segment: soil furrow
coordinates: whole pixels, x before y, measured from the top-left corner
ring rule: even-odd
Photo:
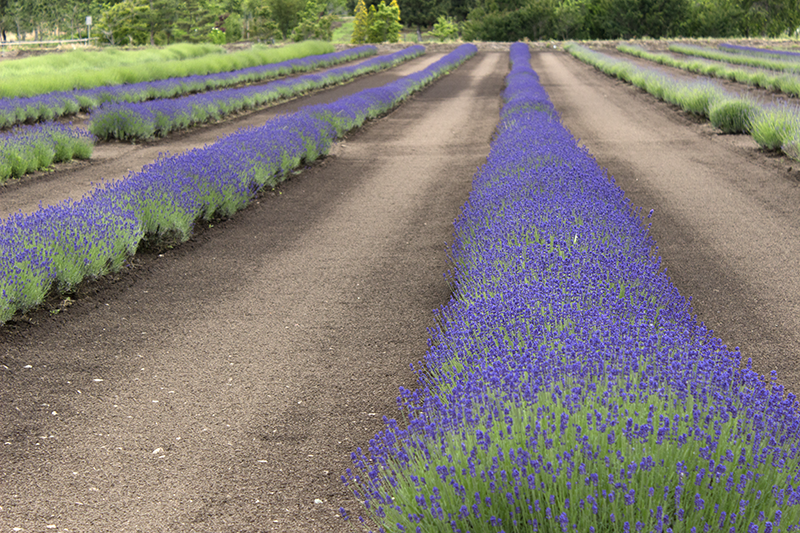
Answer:
[[[387,116],[369,124],[337,146],[333,155],[306,169],[229,220],[219,222],[184,245],[155,257],[140,259],[140,266],[123,273],[96,294],[80,298],[66,311],[55,316],[35,315],[36,325],[14,324],[0,331],[1,448],[0,467],[0,524],[8,529],[68,531],[329,532],[352,530],[336,515],[341,504],[355,511],[354,500],[339,481],[356,446],[365,447],[382,425],[382,416],[396,417],[398,388],[417,384],[410,365],[424,357],[433,310],[449,300],[445,243],[470,189],[473,174],[488,154],[490,139],[499,118],[500,94],[508,65],[508,53],[481,53]]]
[[[752,357],[756,371],[767,374],[776,369],[779,381],[796,393],[800,391],[800,275],[794,265],[800,261],[800,228],[795,209],[800,203],[800,174],[788,159],[761,151],[750,137],[718,134],[712,127],[624,82],[609,77],[565,53],[537,53],[531,61],[566,126],[610,173],[625,193],[645,214],[654,209],[651,230],[668,273],[683,296],[690,297],[699,318],[731,347],[739,345],[745,359]]]

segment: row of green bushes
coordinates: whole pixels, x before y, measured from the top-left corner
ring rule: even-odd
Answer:
[[[627,45],[620,45],[616,48],[622,52],[668,66],[703,75],[716,77],[763,88],[769,90],[773,90],[800,97],[800,77],[786,72],[782,73],[768,70],[756,70],[733,67],[724,63],[707,61],[698,59],[683,59],[664,53],[657,53],[651,52],[639,46]]]
[[[685,81],[669,76],[661,71],[639,67],[628,61],[618,59],[573,43],[564,46],[572,55],[606,73],[615,76],[636,86],[663,100],[676,105],[694,114],[708,118],[713,125],[726,133],[747,133],[763,148],[769,150],[779,150],[793,159],[800,160],[800,108],[790,103],[761,103],[749,97],[730,93],[708,80]]]

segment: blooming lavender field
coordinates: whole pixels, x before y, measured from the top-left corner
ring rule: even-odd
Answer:
[[[378,51],[374,46],[367,45],[343,51],[288,60],[276,63],[251,67],[228,72],[189,76],[148,82],[106,86],[70,91],[56,91],[30,97],[0,98],[0,128],[29,121],[51,120],[58,117],[73,115],[81,111],[93,111],[104,104],[126,102],[140,102],[159,99],[167,99],[232,86],[263,81],[293,73],[305,72],[373,55]]]
[[[513,44],[501,121],[488,161],[475,177],[473,191],[455,227],[456,240],[452,249],[454,296],[441,311],[421,376],[421,389],[403,391],[398,400],[409,420],[405,425],[387,419],[387,428],[353,456],[354,466],[343,479],[384,531],[485,531],[678,532],[721,531],[757,533],[800,529],[800,473],[798,469],[798,405],[795,396],[752,370],[751,365],[698,323],[660,265],[646,222],[604,172],[563,126],[529,65],[528,47]]]
[[[474,177],[473,191],[456,223],[451,255],[452,300],[440,310],[415,390],[402,389],[398,403],[406,419],[401,422],[385,418],[386,428],[355,454],[343,480],[358,501],[340,515],[365,514],[384,531],[428,531],[761,532],[795,531],[800,528],[797,401],[771,376],[765,380],[737,350],[728,348],[692,315],[689,302],[668,279],[649,233],[648,216],[636,210],[590,154],[567,132],[530,66],[529,48],[522,43],[511,46],[511,68],[490,156]],[[184,241],[199,221],[225,217],[246,206],[257,190],[278,184],[292,169],[325,153],[341,134],[380,114],[476,53],[473,45],[464,45],[425,71],[330,104],[309,107],[178,156],[162,158],[140,171],[83,199],[7,220],[0,229],[1,321],[40,302],[45,295],[118,269],[146,239]]]
[[[0,324],[17,313],[38,306],[50,291],[67,292],[83,280],[116,271],[135,252],[143,238],[186,241],[196,221],[230,215],[246,206],[258,190],[265,186],[275,185],[302,162],[311,162],[327,152],[334,140],[368,120],[395,107],[410,95],[456,67],[476,53],[476,46],[465,44],[423,70],[376,89],[369,89],[325,105],[309,106],[296,113],[280,116],[260,127],[241,130],[201,149],[195,149],[176,156],[165,156],[125,179],[96,189],[78,201],[67,200],[57,205],[40,209],[31,215],[17,214],[0,223]],[[420,47],[413,47],[389,61],[420,53]]]
[[[388,68],[423,54],[426,49],[420,45],[415,45],[393,53],[380,56],[352,65],[330,69],[321,73],[315,73],[279,80],[263,85],[205,92],[180,98],[150,100],[138,103],[114,102],[104,104],[92,113],[89,130],[100,139],[136,140],[156,136],[164,136],[173,131],[188,128],[193,125],[265,104],[279,99],[292,97],[314,89],[318,89],[368,73]],[[356,54],[346,51],[335,53],[348,58],[358,57],[363,50],[356,49]]]

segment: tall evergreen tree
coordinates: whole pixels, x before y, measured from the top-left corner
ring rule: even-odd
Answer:
[[[361,44],[366,42],[368,26],[368,13],[364,0],[358,0],[354,13],[355,16],[353,32],[351,42],[353,44]]]

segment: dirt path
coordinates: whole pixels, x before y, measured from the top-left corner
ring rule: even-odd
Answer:
[[[38,209],[40,200],[44,205],[52,205],[66,198],[78,199],[100,182],[120,179],[152,162],[162,153],[176,154],[212,143],[219,138],[242,128],[261,126],[276,115],[294,112],[303,106],[330,102],[352,93],[369,88],[380,86],[424,68],[442,57],[445,53],[428,53],[389,70],[361,77],[349,83],[340,85],[259,110],[240,114],[217,123],[211,123],[163,138],[136,144],[116,142],[102,143],[96,146],[91,161],[75,161],[55,166],[56,172],[40,172],[0,185],[0,219],[19,211],[29,213]]]
[[[335,155],[308,169],[233,218],[215,226],[183,246],[153,258],[142,257],[140,266],[54,317],[38,314],[36,327],[17,326],[0,332],[0,375],[2,438],[0,449],[0,530],[107,532],[254,532],[259,531],[314,532],[348,531],[347,524],[336,517],[340,505],[354,506],[339,477],[350,464],[349,455],[382,428],[382,416],[397,417],[395,402],[399,386],[413,387],[416,379],[409,366],[424,357],[433,310],[449,299],[445,243],[471,186],[472,175],[488,154],[489,140],[499,117],[500,95],[508,65],[508,54],[483,52],[385,118],[370,124],[338,146]]]
[[[749,136],[718,135],[713,128],[629,85],[601,73],[565,53],[535,53],[531,62],[566,125],[608,171],[636,206],[655,212],[652,231],[668,272],[683,295],[691,296],[698,316],[730,346],[740,346],[745,358],[752,357],[759,373],[776,369],[781,383],[800,393],[800,230],[800,219],[797,215],[800,202],[800,173],[795,162],[761,152]]]

